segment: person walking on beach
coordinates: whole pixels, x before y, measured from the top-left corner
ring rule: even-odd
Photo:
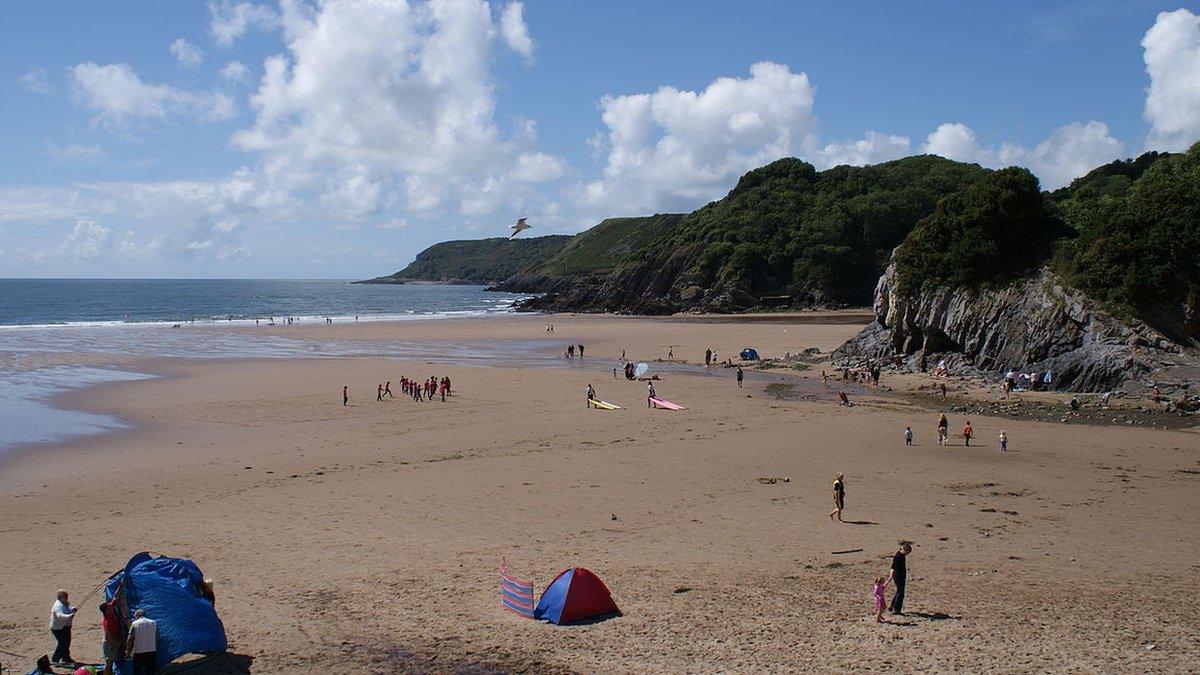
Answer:
[[[377,385],[377,401],[383,401],[383,383]]]
[[[590,408],[592,406],[592,402],[596,399],[596,394],[594,389],[591,383],[587,384],[586,397],[586,407]]]
[[[710,366],[712,359],[712,349],[706,349],[705,356],[705,364],[706,368]]]
[[[910,427],[906,427],[904,434],[905,441],[907,446],[913,446],[913,433]]]
[[[1008,438],[1005,431],[1001,430],[998,437],[999,444],[1002,451],[1007,451]]]
[[[386,382],[383,394],[391,398],[394,398],[394,394],[392,392],[390,388],[390,380]]]
[[[652,381],[648,381],[648,385],[647,389],[648,393],[648,407],[654,407],[653,401],[656,397],[656,392]]]
[[[668,361],[672,361],[674,360],[673,353],[673,347],[669,346],[668,351]]]
[[[133,675],[154,675],[157,670],[157,626],[156,622],[146,617],[143,609],[137,609],[134,614],[135,618],[131,625],[126,647],[127,653],[131,654],[133,662]]]
[[[73,664],[74,660],[70,654],[72,627],[76,609],[69,604],[69,593],[65,590],[59,590],[56,595],[56,599],[52,606],[50,617],[49,628],[56,642],[51,661],[56,664]]]
[[[885,595],[888,581],[888,577],[884,576],[878,576],[875,580],[872,593],[876,609],[876,623],[885,623],[883,617],[883,613],[887,606]]]
[[[833,511],[830,512],[829,516],[832,520],[836,517],[837,522],[844,522],[842,518],[842,512],[844,508],[845,489],[843,473],[839,472],[836,476],[833,482],[833,495],[835,507]]]
[[[911,544],[907,542],[901,542],[898,550],[893,557],[888,580],[895,583],[895,590],[890,608],[891,614],[903,616],[903,605],[905,597],[905,587],[907,571],[907,555],[912,552]]]
[[[948,421],[945,414],[940,414],[937,426],[938,434],[938,444],[944,446],[948,441]]]
[[[743,383],[744,375],[742,367],[739,365],[736,371],[736,376],[737,386],[742,389]]]
[[[584,353],[585,347],[583,344],[579,344],[578,347],[579,358],[582,359],[584,358]]]
[[[971,438],[973,434],[973,429],[969,420],[968,420],[964,426],[962,431],[964,439],[965,446],[969,447]]]
[[[941,383],[940,387],[941,395],[943,401],[947,400],[947,387],[945,383]]]
[[[343,406],[348,406],[348,386],[344,385],[342,393],[343,401]]]

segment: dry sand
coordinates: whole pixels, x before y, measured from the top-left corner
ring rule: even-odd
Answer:
[[[917,407],[911,398],[865,395],[849,410],[827,401],[778,401],[765,394],[758,378],[739,391],[728,370],[664,375],[658,393],[689,407],[680,413],[646,409],[643,384],[612,380],[613,357],[662,358],[671,344],[677,357],[702,362],[704,347],[715,347],[722,359],[751,344],[767,355],[835,345],[858,330],[856,325],[558,316],[554,339],[586,343],[588,359],[559,368],[470,367],[371,359],[141,363],[166,378],[107,386],[73,396],[68,404],[118,413],[139,425],[134,431],[28,450],[0,465],[0,650],[43,654],[53,645],[44,624],[56,588],[70,588],[76,601],[139,549],[193,558],[214,580],[232,654],[191,672],[759,672],[896,670],[1182,672],[1200,669],[1200,619],[1196,618],[1194,580],[1200,569],[1200,436],[1196,433],[972,418],[980,447],[936,446],[933,411]],[[584,565],[606,580],[625,616],[588,626],[556,627],[519,619],[499,606],[497,569],[502,560],[541,588],[565,566]],[[543,339],[546,316],[505,319],[299,327],[291,330],[340,339]],[[871,585],[902,538],[913,540],[906,617],[877,627],[869,601]],[[457,393],[449,402],[373,401],[376,382],[436,374],[451,376]],[[76,622],[76,657],[98,657],[98,615],[91,599]],[[848,524],[830,523],[830,479],[846,472]],[[608,412],[584,409],[586,383],[626,409]],[[1011,451],[1002,455],[994,440],[1001,426],[1009,433]],[[340,406],[341,384],[351,385],[352,407]],[[904,447],[904,426],[915,430],[917,445]]]

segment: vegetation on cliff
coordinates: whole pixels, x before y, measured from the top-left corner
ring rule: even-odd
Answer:
[[[496,238],[441,242],[422,251],[411,264],[394,274],[370,280],[363,283],[401,283],[417,281],[475,284],[492,284],[509,277],[526,267],[540,263],[564,246],[572,238],[567,235],[549,235],[540,237],[508,239]]]

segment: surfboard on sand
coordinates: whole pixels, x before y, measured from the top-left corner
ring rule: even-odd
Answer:
[[[650,399],[650,400],[656,407],[671,410],[681,410],[686,409],[682,406],[660,398],[655,397]]]
[[[618,410],[622,409],[622,407],[608,402],[594,399],[592,399],[591,402],[594,407],[599,409],[610,410]]]

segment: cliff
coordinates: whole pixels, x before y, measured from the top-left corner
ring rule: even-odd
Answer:
[[[1175,370],[1196,363],[1193,353],[1141,322],[1119,319],[1079,291],[1067,286],[1047,268],[997,289],[952,289],[943,287],[912,294],[902,292],[894,263],[879,280],[873,305],[876,321],[835,353],[835,358],[891,358],[897,354],[911,368],[931,370],[944,358],[954,373],[969,369],[1000,375],[1012,368],[1020,372],[1052,372],[1055,389],[1090,392],[1110,391],[1124,387],[1144,388]]]
[[[567,235],[550,235],[540,237],[509,239],[503,238],[451,241],[436,244],[419,253],[410,265],[391,275],[358,282],[370,284],[395,284],[413,282],[431,282],[488,285],[510,277],[523,268],[540,263],[553,254],[572,238]]]

